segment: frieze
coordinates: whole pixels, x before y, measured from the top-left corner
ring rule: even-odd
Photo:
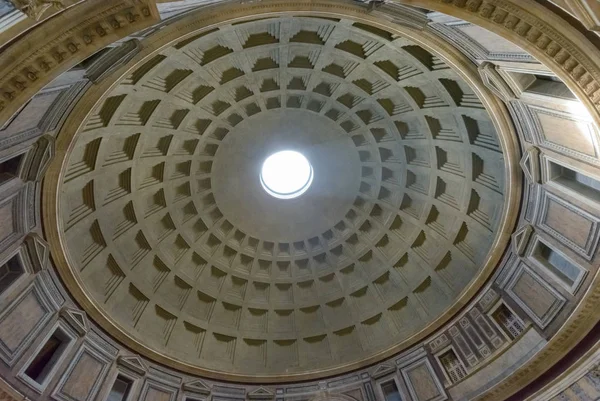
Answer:
[[[101,48],[156,21],[159,17],[156,8],[150,1],[106,0],[101,3],[91,2],[83,2],[64,11],[56,17],[37,26],[23,39],[14,43],[4,51],[3,60],[11,60],[0,67],[0,124],[5,121],[26,101],[49,82],[57,76]],[[51,24],[63,24],[63,30],[53,29]],[[53,31],[57,31],[56,35],[47,35]]]
[[[66,7],[63,0],[12,0],[15,5],[20,11],[24,13],[29,17],[37,21],[39,21],[42,16],[48,9],[62,10]]]
[[[519,6],[514,2],[505,0],[453,0],[432,0],[420,2],[424,6],[437,10],[438,5],[443,4],[447,7],[453,7],[467,20],[483,26],[503,36],[508,36],[547,65],[552,66],[555,72],[571,87],[575,85],[580,93],[585,96],[595,110],[595,117],[598,122],[600,107],[600,95],[599,70],[585,50],[575,44],[570,38],[579,35],[564,24],[553,24],[548,19],[544,20],[538,16],[543,12],[543,8],[532,11],[538,5],[531,5],[529,9]],[[585,39],[580,35],[581,43],[585,43]],[[545,12],[545,15],[552,16],[551,12]]]

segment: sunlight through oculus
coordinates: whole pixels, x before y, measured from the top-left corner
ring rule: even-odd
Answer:
[[[290,199],[298,197],[307,191],[313,180],[313,169],[307,158],[300,153],[295,151],[285,150],[273,154],[266,159],[262,166],[260,177],[261,183],[266,192],[277,198],[284,199]]]

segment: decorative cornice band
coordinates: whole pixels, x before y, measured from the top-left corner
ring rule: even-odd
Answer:
[[[64,11],[57,16],[36,26],[33,30],[3,51],[0,61],[0,126],[9,119],[19,108],[42,88],[59,75],[104,47],[130,34],[149,26],[158,21],[158,12],[153,0],[104,0],[100,2],[92,1],[83,2]]]

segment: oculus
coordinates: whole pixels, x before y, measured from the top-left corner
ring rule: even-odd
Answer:
[[[272,196],[281,199],[290,199],[299,197],[307,191],[313,180],[314,174],[312,166],[306,157],[299,152],[288,150],[284,150],[275,153],[269,156],[264,162],[261,169],[260,178],[261,183],[266,192]]]

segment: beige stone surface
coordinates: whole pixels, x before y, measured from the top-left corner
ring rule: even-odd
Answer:
[[[542,126],[545,138],[549,141],[585,154],[593,156],[597,156],[594,145],[594,141],[597,134],[595,129],[589,122],[572,120],[560,116],[543,113],[539,113],[538,116]]]
[[[44,316],[47,312],[41,304],[34,291],[30,291],[15,307],[15,308],[6,315],[0,324],[0,338],[9,350],[16,351],[17,347],[21,345],[24,339],[29,335],[32,330]]]
[[[432,376],[431,372],[426,365],[422,364],[413,369],[410,369],[407,374],[411,385],[418,400],[423,401],[432,400],[440,398],[440,392]]]
[[[0,206],[0,242],[13,234],[15,229],[13,215],[14,203],[13,205],[14,199],[6,202]]]
[[[83,353],[73,368],[70,375],[62,387],[62,393],[70,397],[75,400],[82,401],[87,400],[94,386],[99,379],[99,375],[102,370],[102,363],[93,357],[88,353]]]
[[[583,248],[586,246],[590,233],[593,228],[591,221],[585,217],[580,215],[556,202],[549,202],[548,209],[544,223],[564,236],[574,242],[579,246]]]
[[[529,306],[535,315],[541,318],[549,311],[555,300],[555,296],[542,286],[528,273],[523,273],[515,285],[513,290],[518,297]]]

